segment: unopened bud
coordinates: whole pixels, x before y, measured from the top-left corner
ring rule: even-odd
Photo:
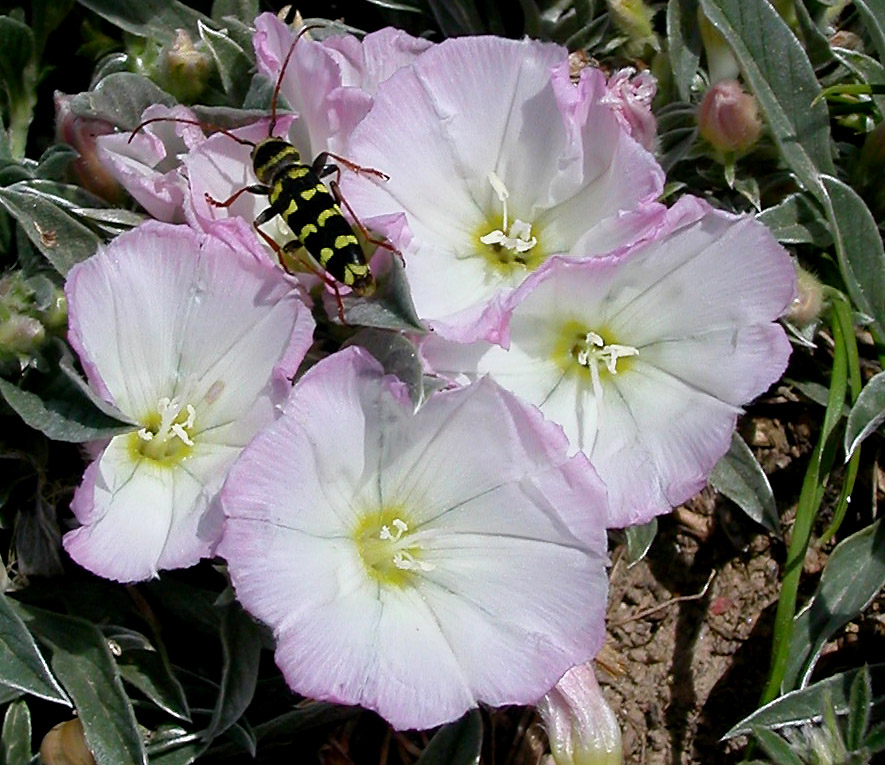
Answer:
[[[745,92],[737,81],[725,80],[715,84],[706,93],[698,111],[698,122],[700,134],[706,140],[721,154],[739,154],[746,151],[755,144],[761,134],[762,126],[755,97]]]
[[[591,662],[571,668],[538,704],[538,710],[547,732],[553,759],[557,765],[621,765],[622,755],[620,730],[614,714],[602,695]]]
[[[648,47],[656,51],[660,50],[660,44],[652,25],[654,11],[641,0],[607,0],[611,20],[619,31],[629,39],[625,47],[629,55],[639,57],[644,56]]]
[[[46,342],[46,332],[42,323],[37,318],[15,313],[0,322],[0,356],[27,356],[37,351]]]
[[[48,732],[41,743],[40,752],[40,761],[46,765],[95,765],[95,760],[86,742],[83,727],[79,718],[75,718],[66,722],[58,724]]]
[[[71,163],[71,169],[80,185],[95,194],[112,203],[120,201],[122,194],[122,187],[106,169],[97,156],[96,147],[96,137],[112,133],[116,130],[111,123],[101,119],[80,117],[74,114],[71,108],[72,97],[56,91],[54,95],[56,114],[56,139],[71,146],[80,156]]]
[[[203,50],[194,44],[188,33],[182,29],[177,29],[175,39],[171,45],[164,47],[160,54],[157,64],[158,83],[168,92],[182,103],[192,103],[200,96],[207,84],[210,75],[211,57]]]
[[[796,263],[797,290],[796,295],[785,316],[786,320],[802,328],[813,324],[819,317],[823,309],[824,301],[824,293],[822,284],[814,275],[800,266]]]

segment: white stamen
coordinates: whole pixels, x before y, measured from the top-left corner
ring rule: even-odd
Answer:
[[[531,224],[518,219],[514,220],[512,225],[508,225],[508,214],[507,201],[509,194],[502,180],[492,171],[487,177],[503,207],[502,228],[494,230],[479,238],[482,243],[488,245],[497,245],[520,254],[532,249],[537,243],[537,238],[531,235]]]
[[[394,553],[393,562],[396,567],[401,570],[418,570],[426,572],[436,569],[436,565],[425,561],[417,560],[412,554],[407,551],[398,551]]]
[[[613,375],[617,374],[617,361],[622,358],[635,356],[640,353],[636,347],[618,344],[610,344],[606,345],[604,339],[598,334],[592,331],[587,333],[584,339],[584,347],[579,350],[576,357],[579,364],[589,369],[595,396],[598,401],[602,399],[602,388],[599,370],[600,363],[604,364],[608,372]]]
[[[146,428],[141,428],[137,433],[138,437],[145,441],[150,441],[154,438],[154,434]]]

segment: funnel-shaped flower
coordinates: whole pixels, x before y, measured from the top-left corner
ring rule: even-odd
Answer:
[[[551,255],[597,255],[645,236],[656,223],[663,208],[653,202],[662,190],[664,176],[655,159],[622,130],[615,112],[606,101],[606,80],[597,69],[583,69],[579,84],[570,82],[567,51],[555,45],[490,37],[467,37],[448,40],[422,53],[410,67],[401,69],[380,85],[372,109],[354,131],[347,153],[354,162],[383,170],[390,178],[384,181],[348,176],[342,189],[356,212],[371,224],[376,216],[392,216],[404,211],[407,226],[402,237],[389,231],[403,255],[417,313],[444,336],[464,342],[479,337],[495,339],[501,327],[503,298]]]
[[[190,565],[212,552],[220,536],[221,516],[214,499],[234,458],[259,429],[271,421],[312,338],[313,319],[287,278],[248,249],[253,238],[247,230],[227,234],[231,245],[208,235],[199,236],[188,228],[150,222],[122,236],[71,271],[67,285],[70,314],[70,341],[78,353],[93,389],[137,424],[137,431],[113,438],[87,470],[71,506],[81,526],[64,537],[65,548],[78,563],[100,575],[121,581],[144,580],[164,569]]]
[[[581,260],[555,259],[544,265],[512,298],[508,348],[481,341],[467,346],[430,337],[421,348],[431,368],[451,378],[468,380],[487,373],[562,425],[574,449],[584,450],[609,488],[612,515],[609,524],[618,527],[644,522],[680,503],[701,489],[717,460],[726,452],[740,407],[767,389],[783,372],[791,349],[783,329],[774,322],[791,304],[796,279],[790,259],[764,226],[752,219],[714,211],[687,197],[670,211],[669,233],[621,254]]]
[[[571,666],[594,655],[603,637],[605,591],[605,492],[583,455],[568,459],[562,431],[489,380],[433,397],[415,413],[400,383],[383,376],[379,364],[361,350],[348,349],[318,364],[298,382],[282,417],[254,439],[232,469],[221,495],[226,519],[224,537],[217,551],[227,559],[236,594],[247,610],[273,628],[277,641],[276,660],[292,689],[307,696],[373,708],[397,728],[428,728],[457,718],[476,704],[534,703]]]

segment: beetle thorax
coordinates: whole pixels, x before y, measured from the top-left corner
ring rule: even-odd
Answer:
[[[251,152],[251,157],[255,174],[259,181],[264,184],[270,184],[281,172],[290,167],[302,164],[300,152],[290,143],[280,138],[274,137],[269,137],[258,143]]]

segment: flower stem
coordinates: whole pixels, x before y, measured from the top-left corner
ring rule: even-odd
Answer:
[[[793,631],[798,588],[814,522],[823,497],[824,488],[836,449],[836,439],[831,438],[834,430],[842,415],[848,384],[848,345],[853,342],[853,331],[845,332],[843,309],[848,309],[844,302],[833,300],[832,331],[835,348],[830,385],[822,429],[804,478],[799,498],[775,620],[772,659],[768,682],[761,700],[761,705],[767,704],[781,693],[781,687],[787,668]]]

